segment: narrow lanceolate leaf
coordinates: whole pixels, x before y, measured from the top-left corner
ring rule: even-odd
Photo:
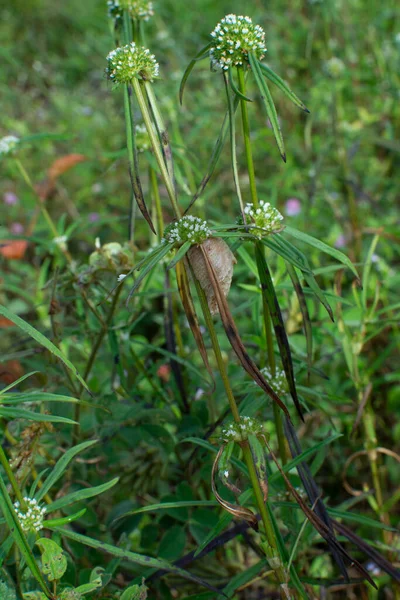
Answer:
[[[195,194],[186,209],[184,214],[186,215],[195,202],[203,192],[212,176],[219,159],[227,136],[229,124],[229,112],[227,111],[224,118],[219,135],[213,150],[208,166],[206,175],[203,178]],[[239,104],[240,98],[235,95],[233,102],[233,108],[235,114]]]
[[[285,240],[278,234],[274,234],[265,237],[261,239],[262,244],[269,248],[280,256],[286,261],[300,269],[302,271],[311,273],[311,270],[306,259],[303,254],[298,251],[294,246]]]
[[[230,312],[228,304],[218,282],[212,265],[209,259],[207,252],[200,246],[205,262],[211,283],[213,287],[222,323],[229,341],[232,347],[239,359],[243,367],[246,371],[265,393],[284,411],[290,421],[289,411],[285,405],[267,382],[261,372],[252,360],[248,354],[241,339],[235,323]]]
[[[26,374],[21,377],[7,386],[1,390],[0,391],[0,396],[3,396],[8,391],[13,388],[17,386],[21,383],[26,379],[34,375],[39,373],[39,371],[34,371]],[[0,401],[4,401],[4,399],[0,397]]]
[[[180,261],[176,266],[177,284],[183,307],[191,330],[205,367],[211,378],[213,385],[213,390],[215,387],[215,383],[212,370],[209,364],[207,350],[204,342],[192,297],[191,295],[189,282],[184,264]]]
[[[268,485],[265,449],[262,445],[258,438],[254,434],[249,434],[248,439],[249,444],[253,459],[257,475],[258,480],[263,494],[264,502],[266,502],[268,498]]]
[[[47,494],[50,489],[62,476],[71,460],[79,453],[97,443],[97,440],[90,440],[73,447],[66,451],[56,464],[48,477],[45,481],[43,485],[37,493],[36,498],[39,501]]]
[[[224,446],[222,446],[219,451],[214,462],[212,470],[211,479],[212,490],[215,497],[218,502],[227,512],[231,514],[235,517],[239,519],[245,520],[253,529],[258,530],[258,524],[256,515],[249,509],[245,507],[238,505],[232,503],[222,498],[218,492],[216,487],[215,480],[218,469],[219,460],[224,449]]]
[[[190,241],[187,241],[177,250],[175,256],[167,266],[167,270],[171,269],[177,265],[177,263],[183,259],[187,252],[190,248],[192,244]]]
[[[289,226],[285,226],[284,233],[287,233],[311,246],[316,248],[325,253],[331,256],[343,264],[350,269],[359,281],[359,275],[355,267],[348,257],[338,250],[311,236],[296,229]]]
[[[241,99],[252,103],[252,99],[249,98],[244,95],[237,87],[233,77],[233,70],[231,66],[228,70],[229,84],[233,92]]]
[[[43,524],[43,528],[50,529],[53,527],[57,527],[61,526],[66,525],[82,517],[86,513],[87,509],[85,508],[75,513],[64,517],[50,519],[46,519]],[[47,505],[47,512],[49,509]]]
[[[347,560],[353,565],[354,565],[363,577],[372,585],[376,588],[374,581],[371,578],[368,572],[356,559],[352,558],[336,539],[330,528],[304,501],[293,486],[283,470],[267,442],[266,443],[273,460],[275,463],[283,478],[288,489],[310,522],[318,532],[339,555]],[[348,575],[345,569],[345,578],[348,579]]]
[[[263,76],[263,73],[261,69],[260,64],[256,57],[253,53],[249,52],[249,61],[259,89],[262,99],[264,103],[269,120],[282,158],[286,163],[286,157],[283,139],[275,106],[267,84]]]
[[[302,315],[303,324],[306,340],[307,359],[308,369],[308,383],[310,379],[313,358],[313,349],[312,328],[311,321],[305,297],[300,281],[295,270],[291,264],[286,263],[286,267],[288,272],[298,299],[300,308]]]
[[[257,243],[255,249],[256,259],[261,285],[262,294],[267,304],[269,310],[277,341],[283,366],[291,395],[299,415],[303,421],[304,419],[300,403],[297,394],[294,373],[293,364],[290,347],[284,324],[282,315],[270,273],[265,259],[263,246]]]
[[[334,318],[332,309],[329,304],[319,286],[313,274],[303,273],[304,278],[308,285],[322,305],[324,306],[330,317],[333,323],[334,322]]]
[[[53,512],[60,509],[70,505],[76,502],[80,502],[83,500],[97,496],[113,487],[118,482],[119,478],[118,477],[106,483],[94,487],[84,488],[75,492],[66,495],[59,498],[47,506],[47,512]]]
[[[210,43],[203,47],[197,54],[190,62],[187,67],[183,75],[180,86],[179,93],[179,97],[181,106],[183,101],[183,96],[185,85],[189,76],[197,61],[201,60],[207,56],[208,52],[212,45],[212,41]]]
[[[238,169],[237,163],[236,142],[235,119],[235,112],[231,95],[226,78],[225,74],[222,76],[224,77],[225,87],[227,96],[228,110],[230,134],[231,158],[235,187],[239,202],[243,219],[246,223],[244,209],[240,185]],[[232,68],[229,69],[230,76],[232,79]]]
[[[0,314],[10,320],[24,332],[48,350],[63,362],[67,368],[71,370],[83,387],[90,393],[89,389],[85,382],[69,359],[50,341],[42,334],[21,318],[10,311],[4,306],[0,305]]]
[[[207,588],[219,592],[215,588],[202,579],[182,569],[176,567],[162,559],[158,559],[129,551],[75,532],[70,530],[57,527],[53,530],[61,535],[82,544],[95,549],[112,555],[127,561],[146,567],[158,569],[175,574],[201,585]]]
[[[2,513],[11,532],[11,537],[15,542],[21,554],[34,577],[47,597],[51,597],[51,594],[36,562],[25,535],[22,529],[12,503],[5,484],[1,476],[0,477],[0,508]]]
[[[129,161],[129,172],[133,193],[139,208],[143,216],[149,225],[154,235],[156,232],[144,200],[143,192],[139,176],[139,169],[136,145],[135,140],[135,131],[133,119],[131,100],[132,91],[131,90],[131,86],[126,85],[124,91],[125,119],[126,123],[127,145]],[[132,207],[131,209],[131,220],[132,216]]]
[[[141,268],[140,273],[135,280],[134,284],[130,290],[127,301],[128,302],[137,288],[139,287],[141,283],[144,279],[150,272],[168,253],[172,248],[172,244],[165,243],[161,249]]]
[[[44,422],[61,423],[73,425],[77,423],[69,418],[47,414],[43,413],[39,413],[32,411],[20,408],[14,408],[10,407],[0,406],[0,417],[11,420],[12,419],[24,419],[36,422]]]
[[[288,86],[284,80],[271,69],[266,65],[260,62],[259,65],[265,76],[273,83],[297,106],[307,113],[310,112],[301,100],[297,96]]]

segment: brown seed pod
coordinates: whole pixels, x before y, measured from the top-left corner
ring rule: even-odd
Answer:
[[[228,295],[231,284],[233,272],[233,266],[237,262],[228,245],[221,238],[209,238],[200,245],[207,254],[215,272],[220,287],[225,297]],[[188,256],[194,273],[205,293],[211,314],[216,314],[219,312],[214,290],[209,276],[205,260],[202,253],[200,246],[192,246],[188,252]]]

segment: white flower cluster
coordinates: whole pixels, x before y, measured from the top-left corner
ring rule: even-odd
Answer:
[[[107,4],[108,6],[108,12],[109,16],[117,21],[122,20],[123,10],[128,11],[132,19],[148,21],[150,17],[154,15],[153,3],[148,0],[108,0]]]
[[[232,441],[239,442],[246,440],[249,434],[257,435],[264,432],[262,424],[255,419],[248,416],[240,416],[240,423],[236,423],[234,422],[229,425],[228,428],[222,429],[221,434],[222,439],[224,442],[228,442]]]
[[[15,136],[7,136],[0,139],[0,156],[6,155],[12,153],[15,149],[19,142],[19,138]]]
[[[264,367],[261,372],[269,384],[278,396],[285,394],[288,390],[287,379],[284,371],[277,368],[273,377],[269,367]]]
[[[107,57],[108,65],[106,71],[108,77],[116,84],[130,83],[133,78],[137,78],[150,81],[159,76],[159,65],[155,59],[154,55],[150,54],[150,50],[136,45],[135,42],[132,42],[125,46],[117,48],[109,53]]]
[[[260,206],[256,210],[252,204],[245,204],[244,213],[251,218],[254,224],[259,229],[254,231],[255,235],[261,238],[263,235],[280,231],[282,227],[281,221],[283,220],[283,215],[268,202],[260,201]]]
[[[335,57],[332,57],[332,58],[325,62],[325,69],[328,74],[333,78],[338,78],[343,73],[345,69],[345,65],[343,61],[339,58]]]
[[[180,220],[166,228],[165,233],[165,239],[169,242],[174,242],[180,244],[180,245],[188,241],[194,244],[200,244],[212,235],[212,233],[206,221],[192,215],[188,215],[181,218]]]
[[[18,500],[13,504],[22,529],[26,532],[39,532],[43,527],[43,523],[46,510],[45,506],[41,507],[35,498],[23,497],[27,507],[26,511],[23,511]]]
[[[211,47],[210,54],[212,64],[220,67],[225,70],[232,66],[242,66],[244,62],[248,62],[248,53],[253,52],[259,61],[263,58],[266,51],[265,42],[265,31],[258,25],[254,25],[251,18],[246,16],[238,16],[230,14],[221,20],[212,32],[211,36],[214,40],[216,44]]]

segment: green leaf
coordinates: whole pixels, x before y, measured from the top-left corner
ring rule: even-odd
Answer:
[[[307,258],[297,248],[288,242],[278,234],[276,234],[262,238],[261,243],[275,252],[279,255],[286,261],[300,269],[303,272],[312,273]]]
[[[47,587],[47,585],[39,569],[25,535],[23,531],[4,482],[0,475],[0,508],[10,530],[10,538],[14,540],[20,552],[31,572],[33,576],[47,596],[50,597],[50,593]]]
[[[0,417],[10,420],[13,419],[26,419],[31,421],[40,422],[44,422],[63,423],[73,425],[77,422],[65,417],[49,415],[44,413],[39,413],[32,411],[24,409],[18,408],[12,408],[0,406]]]
[[[124,591],[121,596],[119,600],[147,600],[147,587],[143,584],[141,585],[135,585],[131,586]]]
[[[78,533],[62,528],[56,528],[53,530],[61,535],[82,544],[100,551],[104,552],[133,563],[146,567],[164,570],[173,573],[208,588],[212,588],[208,583],[186,571],[175,566],[164,560],[158,559],[129,551],[94,539]]]
[[[58,518],[52,519],[48,519],[44,521],[43,526],[44,528],[51,529],[51,528],[68,524],[80,518],[86,513],[87,509],[85,508],[75,513],[65,517]],[[48,505],[46,508],[47,512],[51,512]]]
[[[48,597],[42,592],[38,591],[34,591],[32,592],[27,592],[23,594],[23,599],[26,600],[48,600]]]
[[[17,600],[17,597],[14,589],[9,587],[8,584],[0,580],[0,596],[1,600]]]
[[[324,294],[321,290],[313,274],[303,273],[303,275],[305,280],[317,298],[325,308],[331,319],[333,323],[334,321],[333,312]]]
[[[136,279],[129,293],[128,300],[130,299],[134,292],[140,285],[143,280],[148,274],[162,259],[172,249],[173,245],[169,243],[165,243],[158,253],[141,268],[140,273]]]
[[[52,471],[41,487],[36,496],[36,499],[39,501],[47,494],[50,489],[62,476],[71,460],[79,453],[84,450],[92,446],[97,443],[97,440],[89,440],[71,448],[65,452],[59,460],[54,467]]]
[[[60,546],[50,539],[46,538],[40,538],[35,542],[42,552],[42,568],[43,572],[50,581],[57,581],[61,579],[67,568],[67,560]]]
[[[275,106],[267,84],[263,76],[259,61],[253,53],[249,52],[248,54],[251,67],[263,101],[265,106],[268,117],[270,121],[279,151],[284,162],[286,162],[286,157],[283,139]]]
[[[239,98],[248,102],[252,102],[253,100],[245,96],[238,88],[235,83],[233,76],[233,69],[231,66],[228,70],[228,72],[229,84],[232,90]]]
[[[47,506],[47,512],[53,512],[77,502],[96,496],[106,491],[114,486],[119,481],[118,477],[110,481],[101,485],[82,489],[62,497],[56,500]]]
[[[313,359],[313,349],[312,328],[311,321],[306,301],[304,292],[297,274],[294,268],[291,264],[286,263],[286,267],[297,297],[302,315],[303,324],[306,340],[307,359],[308,371],[308,383],[310,379]]]
[[[338,250],[311,236],[296,229],[289,226],[285,226],[283,233],[287,233],[313,247],[331,256],[349,268],[353,273],[359,282],[359,276],[357,271],[355,267],[348,257]]]
[[[7,318],[20,328],[23,332],[31,337],[57,357],[64,363],[67,368],[71,370],[83,387],[90,393],[90,391],[87,385],[74,366],[55,345],[51,342],[42,334],[21,318],[10,311],[4,306],[0,305],[0,314]]]
[[[172,561],[178,559],[184,552],[186,541],[186,535],[184,530],[180,525],[175,525],[167,529],[160,542],[157,555],[164,559]]]
[[[61,402],[76,403],[89,404],[82,401],[72,397],[56,394],[38,391],[34,391],[32,392],[7,394],[1,397],[0,398],[0,404],[11,404],[30,403],[53,402]],[[94,406],[91,403],[90,406]]]
[[[242,195],[241,193],[239,175],[237,162],[236,143],[235,114],[235,110],[225,74],[224,75],[224,80],[227,98],[230,135],[231,161],[235,187],[239,202],[242,214],[244,210],[243,205]],[[233,84],[232,74],[232,70],[230,67],[229,72]]]
[[[297,106],[307,113],[310,112],[301,100],[297,96],[294,92],[292,92],[284,80],[265,64],[259,62],[259,65],[265,76],[273,83]]]
[[[182,260],[192,245],[191,241],[187,241],[178,249],[174,257],[171,261],[167,266],[167,270],[169,270],[173,268],[180,260]]]
[[[180,86],[179,93],[179,99],[181,106],[183,101],[183,96],[185,85],[189,76],[197,61],[201,60],[201,59],[205,58],[208,52],[211,47],[213,42],[210,42],[199,51],[194,58],[190,62],[187,67],[183,75]]]
[[[21,377],[7,386],[1,390],[0,391],[0,396],[4,395],[6,392],[15,387],[28,378],[34,375],[39,373],[39,371],[34,371],[26,374]],[[2,400],[1,398],[0,401]]]
[[[169,509],[177,509],[187,507],[213,507],[218,506],[217,502],[213,500],[194,500],[192,501],[187,501],[165,502],[149,505],[135,509],[131,510],[119,516],[116,521],[120,519],[130,515]]]

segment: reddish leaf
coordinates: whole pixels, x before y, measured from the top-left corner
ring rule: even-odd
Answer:
[[[16,360],[11,360],[5,363],[0,364],[0,381],[8,385],[9,385],[23,376],[24,372],[23,368],[20,362]]]
[[[10,260],[21,260],[25,255],[26,250],[28,245],[28,241],[24,240],[3,240],[0,244],[0,255]]]
[[[62,156],[54,161],[50,167],[48,171],[48,178],[50,181],[54,181],[61,175],[69,170],[77,164],[87,160],[87,157],[81,154],[72,153],[67,155]]]

